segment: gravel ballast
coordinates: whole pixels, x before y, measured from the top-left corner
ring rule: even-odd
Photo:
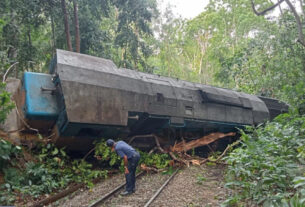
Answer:
[[[205,165],[201,166],[192,166],[181,169],[173,179],[167,185],[156,199],[151,203],[150,207],[198,207],[219,206],[226,198],[230,191],[224,188],[223,174],[225,169],[223,165],[218,165],[212,166]],[[120,191],[100,205],[104,207],[136,207],[144,206],[145,204],[171,175],[159,173],[157,174],[146,174],[137,179],[136,187],[136,191],[134,194],[127,196],[121,196]],[[95,185],[94,189],[82,189],[73,194],[54,203],[50,206],[80,207],[87,206],[100,198],[116,187],[125,182],[124,174],[120,174],[111,177]]]

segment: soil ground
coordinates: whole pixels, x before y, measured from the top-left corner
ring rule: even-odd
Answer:
[[[224,166],[220,165],[210,166],[205,165],[201,166],[190,166],[179,171],[150,206],[153,207],[204,207],[219,206],[226,198],[230,194],[229,190],[224,188]],[[147,174],[137,179],[136,188],[136,192],[133,194],[125,197],[120,195],[118,193],[99,206],[116,207],[131,207],[144,206],[145,204],[163,184],[170,175],[160,173],[158,174]],[[94,189],[82,189],[73,194],[54,203],[51,206],[80,207],[87,206],[92,203],[117,186],[124,182],[124,175],[116,175],[95,185]]]

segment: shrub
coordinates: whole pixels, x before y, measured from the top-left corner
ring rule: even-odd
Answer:
[[[246,132],[241,131],[242,146],[234,150],[230,154],[225,160],[229,166],[226,175],[227,181],[226,186],[235,190],[236,194],[224,203],[230,206],[237,201],[252,202],[266,206],[278,205],[286,202],[290,199],[298,199],[303,195],[303,191],[296,188],[294,182],[296,178],[304,173],[304,162],[305,126],[305,117],[291,113],[289,114],[283,114],[277,117],[274,121],[262,126],[256,128],[248,127]],[[304,202],[304,196],[300,201]]]

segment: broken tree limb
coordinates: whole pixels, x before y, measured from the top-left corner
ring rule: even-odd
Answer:
[[[158,149],[163,153],[167,153],[162,149],[164,148],[161,148],[158,137],[155,135],[152,136],[155,138],[155,141]]]
[[[154,172],[157,173],[162,171],[162,169],[158,169],[154,167],[149,167],[142,163],[140,166],[141,170],[146,172],[146,173],[150,172]]]
[[[212,133],[201,138],[185,143],[183,141],[178,143],[174,145],[171,149],[172,152],[185,152],[191,150],[191,149],[207,145],[215,141],[228,136],[235,136],[236,134],[235,132],[225,133],[227,134],[216,132],[218,133]]]
[[[97,148],[95,147],[91,149],[82,159],[83,160],[84,160]]]
[[[84,183],[78,184],[77,184],[70,187],[56,194],[39,201],[30,206],[33,207],[39,207],[44,206],[48,204],[56,201],[74,192],[80,188],[84,187],[86,185]]]
[[[159,137],[154,134],[149,134],[147,135],[138,135],[131,137],[130,141],[127,143],[130,144],[135,140],[133,139],[140,138],[154,138],[155,140],[155,141],[157,148],[161,151],[159,152],[166,153],[164,149],[162,149],[159,141]]]
[[[176,157],[174,153],[173,152],[169,152],[169,154],[173,160],[177,161],[177,162],[185,164],[188,168],[190,163],[187,161]]]
[[[240,140],[237,140],[237,141],[227,146],[226,148],[220,156],[215,160],[210,160],[209,158],[209,161],[216,162],[217,162],[222,158],[224,157],[228,150],[233,148],[235,146],[239,144],[240,144]]]
[[[162,153],[167,154],[172,158],[173,162],[175,162],[179,163],[183,165],[190,166],[190,164],[197,165],[203,164],[204,163],[208,161],[213,161],[208,158],[204,159],[196,156],[192,156],[186,153],[188,151],[195,148],[207,145],[213,151],[209,144],[223,138],[230,136],[234,136],[237,134],[234,132],[226,133],[222,133],[218,132],[216,133],[212,133],[201,138],[187,142],[182,138],[181,142],[175,144],[169,151],[165,150],[161,147],[159,139],[160,139],[157,135],[153,134],[143,135],[138,135],[134,136],[130,139],[129,144],[135,140],[133,139],[140,138],[152,138],[155,140],[156,146],[150,150],[149,154],[150,154],[156,150],[160,151]],[[226,149],[221,156],[217,160],[221,159],[222,155],[223,157],[229,149]],[[152,169],[146,169],[150,171],[155,171]],[[234,144],[232,147],[235,146]]]
[[[131,137],[128,143],[129,144],[130,144],[135,140],[133,139],[140,138],[147,138],[155,136],[153,134],[149,134],[147,135],[138,135]]]
[[[154,151],[158,148],[156,147],[152,148],[149,152],[148,155],[152,154],[154,152],[156,152]]]

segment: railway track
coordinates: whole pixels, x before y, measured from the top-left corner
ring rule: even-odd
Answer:
[[[148,197],[147,193],[145,193],[137,192],[129,196],[123,197],[119,195],[119,191],[120,191],[125,187],[125,183],[122,184],[114,188],[107,193],[103,195],[97,200],[93,203],[88,206],[89,207],[115,206],[118,206],[124,204],[124,205],[137,206],[142,206],[146,207],[150,206],[153,202],[167,185],[171,180],[177,173],[179,169],[177,169],[174,173],[169,176],[165,177],[159,177],[157,176],[145,178],[145,177],[139,180],[139,178],[143,176],[144,174],[143,172],[137,175],[137,180],[138,186],[142,186],[142,191],[148,192],[149,195],[150,193],[150,197]],[[155,189],[150,189],[151,186],[149,186],[145,185],[146,180],[144,179],[149,179],[149,182],[160,183],[159,188]]]

